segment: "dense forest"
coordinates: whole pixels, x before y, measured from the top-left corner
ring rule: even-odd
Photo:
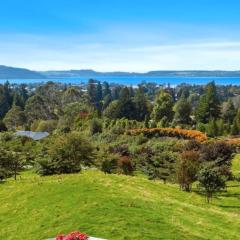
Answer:
[[[207,86],[182,84],[175,87],[167,86],[160,86],[154,83],[143,82],[136,87],[119,85],[90,79],[86,85],[73,86],[49,82],[45,84],[29,85],[12,85],[8,82],[0,86],[0,179],[3,180],[12,176],[16,179],[19,172],[30,168],[36,171],[41,175],[47,175],[79,172],[84,168],[97,168],[109,174],[124,174],[128,175],[143,174],[150,179],[158,179],[164,182],[178,183],[181,190],[191,191],[193,183],[197,182],[199,190],[205,192],[209,202],[213,193],[225,188],[226,181],[233,178],[231,171],[231,161],[234,153],[238,151],[240,128],[240,86],[216,86],[214,82],[210,82]],[[27,137],[19,137],[15,133],[20,130],[38,132],[49,132],[50,136],[40,141],[35,141]]]

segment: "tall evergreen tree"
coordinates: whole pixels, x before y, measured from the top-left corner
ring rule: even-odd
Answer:
[[[173,104],[174,104],[172,96],[168,93],[162,90],[157,96],[155,99],[154,105],[152,113],[152,118],[153,118],[155,122],[159,122],[163,119],[166,119],[168,122],[169,123],[172,121],[174,113],[173,110]]]
[[[134,98],[134,102],[136,110],[136,120],[143,121],[147,115],[148,116],[150,113],[149,114],[150,109],[150,105],[147,100],[144,93],[144,89],[140,86],[137,90],[135,95]]]
[[[97,101],[97,90],[96,81],[92,79],[91,78],[88,82],[87,89],[90,102],[91,103],[95,104]]]
[[[103,101],[103,105],[102,106],[103,110],[107,108],[112,101],[112,99],[111,94],[107,94],[109,95],[104,96]]]
[[[103,98],[107,96],[107,95],[111,95],[111,90],[109,85],[108,82],[103,82]]]
[[[226,105],[225,111],[223,113],[223,118],[226,123],[232,124],[237,113],[237,111],[234,106],[233,101],[230,99],[229,99]]]
[[[240,130],[238,124],[236,117],[233,122],[233,124],[231,128],[231,135],[239,135]]]
[[[120,118],[124,118],[123,117],[130,119],[135,119],[135,107],[133,102],[131,98],[129,89],[126,87],[125,87],[121,90],[120,94],[119,103],[119,108]]]
[[[191,121],[190,114],[191,116],[191,106],[190,104],[185,97],[184,93],[176,104],[175,106],[175,110],[174,121],[178,124],[189,124]]]
[[[210,119],[216,119],[220,117],[220,103],[217,94],[216,87],[214,82],[210,82],[205,88],[205,92],[204,93],[201,97],[200,100],[198,107],[196,111],[196,119],[198,122],[207,123],[208,123]]]
[[[12,100],[10,86],[9,82],[7,82],[3,85],[0,85],[0,119],[3,118],[8,111],[11,107],[12,103]]]
[[[208,136],[213,137],[215,137],[219,135],[218,133],[219,131],[218,132],[218,127],[217,120],[213,118],[209,120],[209,122],[207,126],[207,132]]]
[[[240,133],[240,109],[238,109],[237,114],[233,121],[233,124],[231,130],[231,134],[234,135],[239,135]]]
[[[117,86],[113,88],[112,95],[112,99],[114,100],[118,100],[120,96],[120,93],[122,89],[122,87],[118,86]]]
[[[19,93],[23,100],[23,101],[25,105],[26,100],[27,102],[28,97],[28,93],[26,87],[27,89],[27,85],[23,84],[20,84],[19,89]]]
[[[24,103],[25,105],[24,100],[21,95],[16,92],[13,94],[13,105],[19,106],[21,109],[24,109]]]
[[[100,82],[99,83],[98,81],[96,90],[97,92],[97,96],[95,97],[97,97],[96,101],[98,102],[102,100],[103,96],[102,90],[102,86]]]

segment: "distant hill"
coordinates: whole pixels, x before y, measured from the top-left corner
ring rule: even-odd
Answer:
[[[82,77],[88,78],[105,77],[240,77],[240,71],[210,71],[200,70],[191,71],[187,70],[181,71],[152,71],[144,73],[130,72],[120,72],[122,71],[114,72],[100,72],[92,70],[78,70],[46,71],[32,71],[27,69],[11,67],[0,65],[0,79],[28,79],[59,78]]]
[[[45,76],[37,72],[28,70],[28,69],[19,68],[11,67],[0,65],[0,79],[24,79],[22,78],[29,79],[37,79],[46,78]]]
[[[143,75],[139,73],[121,72],[99,72],[92,70],[68,70],[64,71],[53,71],[39,72],[49,78],[53,78],[70,77],[89,77],[89,78],[93,77],[97,77],[101,76],[105,77],[107,76],[111,77],[116,76],[122,76],[126,77],[131,76],[139,76]]]
[[[90,78],[99,77],[139,77],[137,76],[146,77],[240,77],[240,71],[197,71],[199,70],[193,71],[187,71],[189,70],[183,71],[151,71],[146,73],[126,72],[99,72],[92,70],[69,70],[65,71],[53,71],[39,72],[43,75],[48,78],[52,78],[73,77],[86,77]]]

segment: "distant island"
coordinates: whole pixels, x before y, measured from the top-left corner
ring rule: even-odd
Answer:
[[[200,70],[186,70],[178,71],[168,70],[150,71],[145,73],[129,72],[123,72],[119,71],[115,72],[100,72],[92,70],[78,70],[46,71],[34,71],[22,68],[11,67],[0,65],[0,79],[40,79],[67,78],[88,77],[86,78],[107,77],[240,77],[240,71],[226,71],[218,70],[214,71]]]

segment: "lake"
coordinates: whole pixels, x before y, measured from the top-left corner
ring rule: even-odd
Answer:
[[[136,85],[144,81],[149,82],[154,82],[158,84],[168,84],[168,83],[173,86],[183,83],[194,84],[205,84],[209,82],[214,80],[218,85],[240,85],[240,77],[145,77],[139,76],[141,77],[94,77],[92,78],[100,81],[102,81],[100,82],[106,81],[110,83],[115,83],[127,85]],[[80,77],[76,78],[63,78],[41,79],[9,79],[8,81],[11,83],[19,84],[24,83],[28,84],[31,83],[44,83],[48,81],[52,81],[61,83],[72,84],[76,85],[74,84],[86,83],[89,79],[89,77]],[[3,79],[0,79],[0,83],[3,83],[7,80]]]

